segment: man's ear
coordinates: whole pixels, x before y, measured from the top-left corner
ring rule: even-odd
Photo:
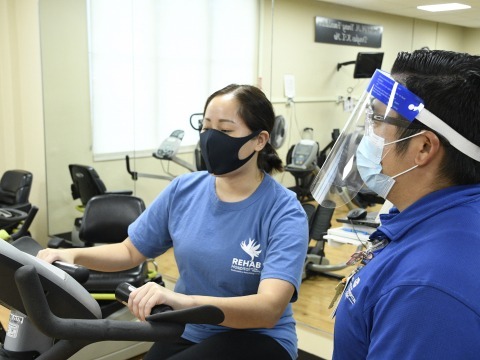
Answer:
[[[417,147],[417,154],[415,159],[415,163],[420,166],[426,165],[439,156],[441,147],[441,143],[439,138],[434,132],[430,131],[424,131],[421,135],[417,137],[415,143]]]
[[[270,137],[268,132],[264,130],[260,132],[260,134],[256,137],[257,143],[257,144],[255,148],[256,151],[260,151],[265,147],[268,142]]]

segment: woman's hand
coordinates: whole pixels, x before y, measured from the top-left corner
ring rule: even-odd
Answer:
[[[38,252],[37,257],[50,263],[58,260],[68,263],[81,265],[91,270],[106,272],[115,272],[130,269],[142,263],[146,258],[135,247],[131,242],[129,238],[120,243],[108,244],[99,246],[63,249],[55,249],[47,248]]]
[[[189,297],[185,295],[176,293],[153,282],[149,282],[141,287],[136,289],[130,293],[128,304],[129,309],[135,316],[141,320],[145,320],[145,318],[151,314],[151,311],[154,306],[163,304],[171,306],[174,309],[189,307]]]
[[[41,259],[49,263],[53,263],[55,261],[62,261],[64,262],[73,264],[74,262],[74,256],[69,251],[56,249],[47,248],[39,251],[37,255],[37,258]]]

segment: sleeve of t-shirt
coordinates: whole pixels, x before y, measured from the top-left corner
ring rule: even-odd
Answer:
[[[439,288],[421,285],[405,285],[397,287],[383,295],[373,307],[366,312],[367,322],[371,321],[370,345],[368,351],[368,359],[478,359],[480,352],[480,314],[476,313],[466,304],[457,298]]]
[[[179,178],[175,178],[156,198],[151,204],[128,228],[128,235],[134,246],[145,256],[149,258],[154,258],[162,254],[172,246],[172,240],[168,229],[169,215],[169,210],[176,187],[178,186]]]
[[[296,199],[289,199],[275,210],[275,214],[272,220],[272,231],[269,237],[269,241],[267,250],[267,254],[261,276],[261,280],[268,278],[274,278],[284,280],[290,282],[295,288],[295,292],[290,302],[294,302],[297,300],[308,246],[308,224],[306,215]]]

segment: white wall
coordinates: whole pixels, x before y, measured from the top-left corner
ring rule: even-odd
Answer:
[[[31,202],[40,209],[31,228],[33,235],[42,241],[47,238],[47,212],[44,133],[42,96],[42,76],[40,64],[40,54],[38,4],[38,0],[0,0],[0,131],[0,174],[9,169],[23,169],[33,172],[33,186],[30,197]]]
[[[316,137],[322,148],[329,143],[332,128],[341,128],[348,117],[348,113],[343,112],[342,104],[334,103],[338,96],[348,96],[351,88],[353,97],[358,97],[364,89],[369,80],[353,79],[353,66],[346,66],[337,71],[336,67],[337,63],[355,60],[358,51],[381,51],[385,53],[382,69],[389,71],[398,51],[410,51],[425,46],[435,49],[462,50],[466,29],[459,27],[356,9],[313,0],[276,0],[273,21],[273,36],[269,30],[271,26],[270,11],[265,11],[264,41],[265,49],[261,75],[265,90],[270,93],[278,113],[289,114],[291,109],[286,106],[283,94],[283,75],[294,74],[296,82],[296,116],[299,130],[309,126],[314,128]],[[316,15],[329,18],[383,26],[384,30],[381,49],[316,43],[314,42],[314,19]],[[292,134],[291,142],[295,143],[299,138],[297,131]],[[294,120],[291,127],[295,127]]]
[[[480,47],[479,43],[480,35],[480,29],[469,29],[469,30],[465,32],[464,46],[463,51],[467,52],[468,53],[480,55]]]

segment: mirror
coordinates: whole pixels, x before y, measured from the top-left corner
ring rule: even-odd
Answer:
[[[68,163],[91,164],[90,123],[88,62],[85,5],[85,1],[76,1],[40,0],[40,22],[43,86],[44,94],[44,115],[45,127],[47,190],[48,214],[48,229],[50,235],[71,231],[73,227],[73,218],[81,216],[74,208],[74,203],[70,191],[71,180],[68,170]]]

